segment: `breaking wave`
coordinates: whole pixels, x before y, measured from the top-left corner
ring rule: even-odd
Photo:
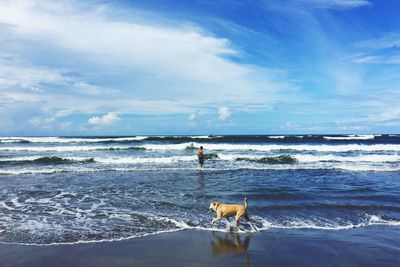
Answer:
[[[87,163],[92,163],[94,162],[94,158],[80,158],[76,157],[70,158],[64,158],[56,156],[46,156],[44,157],[22,157],[12,158],[0,159],[0,164],[4,163],[19,164],[31,163],[46,164],[55,164],[72,163],[76,162]]]
[[[376,137],[382,136],[380,135],[348,135],[346,136],[324,136],[324,139],[329,140],[372,140]]]
[[[297,162],[297,159],[289,155],[280,155],[282,156],[268,157],[255,158],[243,157],[238,157],[234,160],[239,161],[245,161],[261,163],[276,164],[288,164]]]
[[[261,152],[280,151],[305,151],[328,152],[350,152],[354,151],[369,152],[392,151],[400,152],[400,144],[383,144],[365,145],[357,144],[335,145],[283,145],[285,144],[277,145],[278,144],[271,145],[241,144],[212,143],[204,145],[199,143],[192,143],[166,144],[146,144],[134,146],[86,146],[82,145],[78,146],[6,146],[0,147],[0,151],[21,151],[44,152],[49,151],[66,152],[85,151],[108,150],[168,150],[172,151],[183,150],[196,150],[199,146],[203,145],[206,150],[219,151],[257,151]]]
[[[378,151],[400,151],[400,144],[386,144],[364,145],[357,144],[337,145],[283,145],[264,145],[242,144],[221,144],[211,143],[203,146],[206,150],[223,151],[262,151],[266,152],[271,151],[307,151],[330,152],[338,152],[361,151],[371,152]],[[182,143],[180,144],[150,144],[139,146],[149,150],[182,150],[195,149],[204,144],[194,143]]]
[[[111,137],[107,138],[103,137],[83,137],[79,138],[69,137],[0,137],[0,143],[90,143],[113,142],[136,141],[141,141],[147,139],[147,136],[135,136],[133,137]]]
[[[85,231],[94,233],[86,237],[75,234],[68,229],[64,229],[60,226],[55,228],[48,221],[32,220],[28,221],[22,229],[28,229],[36,234],[34,240],[28,238],[24,240],[24,235],[20,236],[20,240],[9,242],[5,239],[1,243],[11,244],[34,245],[45,246],[102,242],[117,241],[142,237],[144,236],[160,234],[191,229],[201,231],[223,232],[250,233],[264,231],[268,231],[272,229],[305,229],[325,231],[340,231],[363,227],[378,225],[400,227],[400,221],[395,219],[386,218],[380,215],[374,215],[364,214],[363,218],[356,221],[350,221],[339,218],[331,219],[320,217],[307,218],[289,217],[278,219],[267,218],[259,216],[251,216],[251,222],[242,222],[239,228],[233,223],[225,219],[218,222],[211,226],[209,222],[204,222],[192,221],[188,219],[176,219],[164,216],[160,216],[140,214],[132,215],[141,217],[141,223],[148,226],[147,230],[143,230],[110,235],[106,232],[102,233],[96,230],[90,228],[96,225],[89,226],[85,224]],[[121,224],[131,225],[132,216],[123,214],[118,216],[108,215],[109,219],[117,218]],[[65,239],[61,237],[55,242],[48,238],[49,233],[54,238],[65,233],[70,233],[69,239]],[[48,231],[42,232],[38,232],[40,228]],[[8,229],[2,229],[4,233]],[[0,206],[4,203],[0,202]]]

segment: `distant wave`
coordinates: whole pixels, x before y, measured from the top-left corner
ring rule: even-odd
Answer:
[[[76,162],[89,163],[94,162],[94,158],[77,158],[79,157],[64,158],[56,156],[45,156],[43,157],[22,157],[10,158],[0,159],[0,164],[8,163],[17,164],[31,163],[48,164],[53,164],[72,163]]]
[[[214,160],[219,159],[219,155],[216,153],[205,153],[204,156],[205,159],[208,160]]]
[[[134,136],[130,137],[0,137],[0,143],[111,143],[139,141],[145,141],[143,140],[152,141],[188,141],[192,140],[201,139],[221,138],[223,136],[160,136]]]
[[[191,155],[189,156],[181,156],[159,157],[98,157],[94,158],[76,157],[63,157],[53,156],[37,157],[33,156],[27,157],[3,158],[0,158],[0,164],[22,164],[26,163],[30,164],[35,163],[59,164],[64,163],[74,163],[78,162],[83,163],[93,163],[93,162],[105,164],[168,164],[172,163],[181,162],[197,161],[197,155]],[[205,154],[205,158],[209,160],[214,160],[219,158],[217,153],[210,153],[209,154]]]
[[[247,144],[233,144],[225,143],[219,144],[215,143],[205,144],[205,145],[197,143],[182,143],[180,144],[147,144],[139,146],[145,148],[149,150],[182,150],[195,149],[201,145],[203,145],[205,149],[217,151],[244,151],[248,150],[253,151],[277,151],[281,150],[290,151],[309,151],[332,152],[366,151],[370,152],[377,151],[400,151],[400,144],[383,144],[365,145],[357,144],[335,145],[328,145],[324,144],[318,145],[290,145],[280,144],[282,145],[274,144],[269,145]]]
[[[324,136],[324,139],[329,140],[372,140],[376,137],[382,136],[380,135],[348,135],[346,136]]]
[[[299,163],[308,163],[329,162],[338,163],[342,162],[375,163],[400,163],[400,155],[379,155],[373,154],[369,155],[347,156],[339,156],[331,154],[327,155],[308,155],[298,154],[271,156],[254,155],[244,154],[206,153],[205,158],[209,160],[238,161],[242,161],[260,163],[278,164]],[[22,157],[0,158],[0,163],[56,163],[81,162],[89,163],[94,162],[108,164],[131,164],[162,163],[169,164],[167,163],[197,161],[197,155],[189,155],[187,156],[151,157],[135,156],[137,157],[93,157],[89,158],[85,157],[66,157],[50,156],[38,157],[36,156]]]
[[[283,139],[286,137],[284,136],[267,136],[268,138],[273,139]]]
[[[376,163],[395,162],[399,162],[400,164],[400,156],[399,154],[391,155],[382,155],[372,154],[368,155],[348,156],[328,155],[306,155],[296,154],[292,156],[297,159],[300,162],[323,162],[327,161],[327,162],[331,161],[340,162],[369,162]]]
[[[182,156],[160,157],[154,157],[150,158],[144,157],[131,157],[109,158],[95,158],[95,162],[97,162],[107,164],[136,164],[157,163],[165,163],[165,164],[177,162],[192,161],[198,160],[197,159],[197,155],[193,155],[191,156]]]
[[[219,153],[218,155],[219,159],[224,160],[232,161],[233,160],[242,160],[252,162],[259,162],[268,161],[268,159],[273,163],[279,163],[280,160],[284,163],[292,163],[296,162],[303,163],[330,162],[352,162],[375,163],[400,163],[400,154],[392,154],[388,155],[376,154],[372,154],[352,156],[342,156],[334,154],[319,155],[301,154],[291,154],[276,156],[266,156],[254,154],[255,155],[247,154],[233,154]]]
[[[80,138],[68,137],[0,137],[0,143],[82,143],[80,142],[89,143],[114,142],[135,141],[145,140],[148,136],[135,136],[133,137],[114,137],[110,138],[98,137],[84,137]]]
[[[42,147],[36,146],[10,146],[6,147],[0,147],[0,151],[20,151],[43,152],[51,151],[62,152],[69,152],[86,151],[109,150],[145,150],[145,147],[135,146],[137,147],[125,146],[40,146]]]
[[[207,143],[217,141],[230,143],[231,142],[252,142],[283,143],[316,142],[321,143],[331,141],[344,141],[348,142],[353,141],[358,141],[379,140],[383,141],[388,138],[393,141],[395,137],[400,139],[400,135],[375,135],[369,134],[367,135],[226,135],[208,136],[204,135],[196,136],[140,136],[102,137],[0,137],[0,143],[34,143],[62,143],[66,144],[71,143],[125,143],[142,141],[169,142],[190,142],[194,140]]]
[[[245,161],[261,163],[278,164],[288,164],[297,162],[297,159],[289,155],[280,155],[282,156],[266,157],[255,158],[243,157],[238,157],[234,160],[239,161]]]

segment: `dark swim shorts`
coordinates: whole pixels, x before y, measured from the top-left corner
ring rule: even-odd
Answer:
[[[201,164],[205,163],[204,162],[204,157],[198,157],[200,165]]]

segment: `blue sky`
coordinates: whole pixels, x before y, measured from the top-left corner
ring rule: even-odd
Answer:
[[[174,1],[170,0],[112,1],[14,1],[0,0],[0,135],[125,135],[158,134],[239,134],[356,133],[400,133],[400,15],[400,1],[340,0],[222,0]]]

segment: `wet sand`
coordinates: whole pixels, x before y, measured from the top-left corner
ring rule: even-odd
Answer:
[[[337,231],[294,229],[276,229],[250,234],[240,234],[191,230],[185,230],[119,241],[66,245],[37,246],[29,245],[0,244],[0,266],[151,266],[286,266],[400,266],[400,228],[395,226],[371,226],[354,229]]]

